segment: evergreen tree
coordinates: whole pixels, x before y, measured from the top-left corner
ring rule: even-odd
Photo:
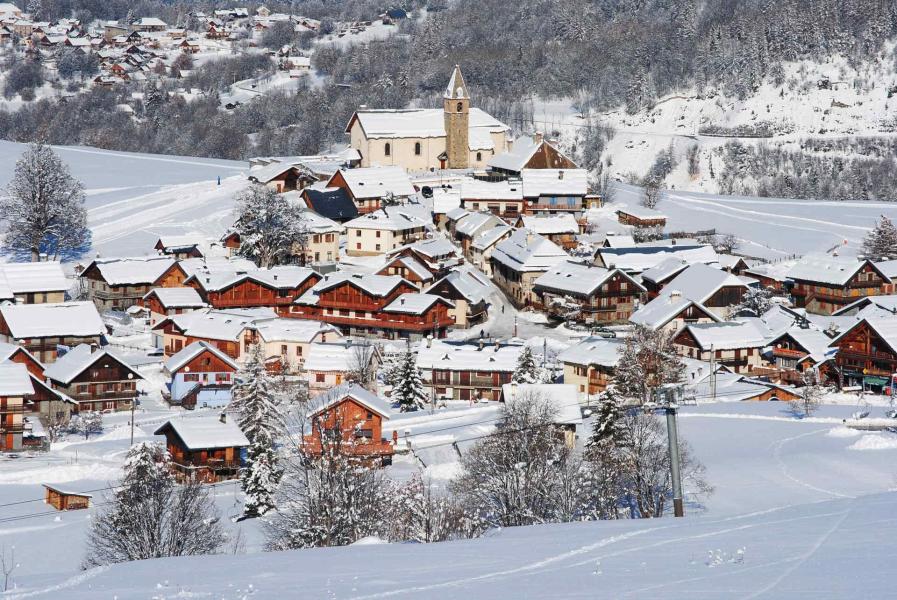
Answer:
[[[599,409],[594,423],[592,432],[587,442],[588,448],[595,448],[603,444],[609,444],[615,447],[622,447],[627,443],[628,435],[622,419],[624,412],[621,404],[622,400],[612,384],[605,391],[601,397]]]
[[[897,228],[890,219],[883,215],[875,226],[863,240],[863,252],[866,258],[874,261],[897,258]]]
[[[421,373],[416,363],[416,356],[409,349],[401,358],[397,368],[392,394],[393,400],[398,403],[401,412],[408,412],[415,411],[423,407],[426,399]]]
[[[263,185],[252,185],[237,196],[237,214],[234,230],[240,234],[240,254],[255,261],[263,268],[269,268],[273,265],[287,263],[292,259],[294,247],[307,245],[308,231],[305,218],[300,209],[289,202],[286,197]]]
[[[768,311],[772,306],[772,292],[770,289],[761,287],[750,287],[744,295],[740,303],[732,308],[730,312],[730,317],[745,316],[759,317]]]
[[[531,350],[529,347],[525,346],[518,357],[517,363],[511,379],[512,382],[520,384],[532,384],[542,382],[543,376],[542,371],[537,365]]]
[[[250,443],[241,477],[242,488],[247,497],[244,506],[244,517],[253,517],[263,515],[275,507],[274,497],[282,475],[275,447],[275,440],[283,429],[283,421],[278,405],[278,400],[272,376],[266,371],[264,349],[259,343],[249,348],[247,358],[237,377],[237,382],[233,389],[233,399],[230,407],[238,413],[238,424]]]
[[[614,382],[621,396],[643,403],[653,399],[655,391],[666,384],[680,381],[684,370],[684,364],[673,347],[672,336],[661,330],[655,331],[641,325],[636,325],[629,336],[625,339],[615,373]]]
[[[42,251],[57,258],[63,252],[80,249],[89,241],[90,234],[87,224],[83,187],[81,183],[72,177],[68,168],[49,146],[38,143],[30,145],[16,164],[13,180],[8,187],[6,196],[0,200],[0,219],[6,223],[6,234],[4,245],[13,252],[29,252],[32,261],[37,261]]]

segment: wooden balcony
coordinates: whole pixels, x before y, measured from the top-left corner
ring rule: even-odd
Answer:
[[[382,329],[421,332],[431,331],[435,329],[444,329],[455,325],[454,318],[450,317],[436,321],[411,322],[381,318],[377,319],[363,319],[334,315],[292,313],[288,316],[324,321],[328,324],[345,327],[353,327],[369,329]]]
[[[271,307],[291,305],[299,294],[293,294],[287,297],[250,297],[234,299],[235,298],[217,298],[213,296],[209,297],[209,302],[215,309],[238,308]]]
[[[343,441],[339,443],[339,453],[353,457],[365,458],[384,457],[391,456],[396,452],[391,441],[384,439],[378,441],[370,440],[363,438],[357,438],[356,440],[350,441]],[[301,451],[305,454],[311,456],[320,456],[323,452],[323,446],[321,440],[313,436],[306,436],[303,440],[301,447]],[[334,449],[334,442],[327,442],[326,445],[329,449]]]
[[[772,351],[773,356],[778,357],[792,359],[801,359],[808,354],[803,351],[785,348],[774,348]]]

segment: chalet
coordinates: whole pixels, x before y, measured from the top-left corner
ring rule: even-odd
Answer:
[[[583,421],[577,388],[571,384],[519,384],[511,382],[502,385],[500,399],[506,406],[511,407],[518,403],[530,401],[549,406],[552,413],[552,421],[568,449],[576,448],[577,430],[582,427]]]
[[[520,180],[489,181],[473,178],[464,178],[460,186],[460,206],[471,212],[484,211],[508,221],[513,221],[524,213],[525,205],[523,194],[523,186]]]
[[[619,356],[623,341],[615,338],[589,337],[563,351],[558,356],[558,361],[563,364],[564,378],[564,383],[574,385],[578,392],[585,395],[589,398],[605,391],[619,361]]]
[[[239,359],[244,351],[252,345],[254,338],[250,335],[241,337],[245,330],[258,323],[274,319],[278,317],[272,308],[258,308],[257,309],[201,310],[170,316],[152,328],[158,342],[161,342],[165,356],[172,356],[195,341],[206,341],[233,359]]]
[[[848,257],[840,257],[825,255],[811,255],[803,258],[790,269],[787,276],[791,283],[790,292],[796,307],[806,308],[807,312],[823,314],[830,314],[861,297],[888,294],[893,290],[893,283],[875,264],[868,260],[858,260]]]
[[[294,300],[321,280],[321,276],[310,268],[294,266],[278,266],[268,269],[256,269],[246,272],[217,270],[210,273],[198,273],[186,278],[183,284],[195,289],[206,303],[217,309],[268,307],[285,311]]]
[[[390,257],[397,256],[404,256],[413,257],[428,269],[435,277],[443,277],[450,269],[459,265],[463,262],[457,251],[456,247],[444,238],[438,237],[436,238],[426,239],[403,246],[390,253]]]
[[[430,227],[429,221],[403,206],[388,207],[368,213],[345,223],[346,237],[346,253],[350,256],[362,256],[382,254],[394,251],[400,247],[422,239]]]
[[[643,286],[627,274],[617,269],[606,269],[587,263],[564,261],[556,265],[533,281],[533,291],[539,298],[539,305],[546,307],[550,316],[590,323],[605,323],[620,322],[628,320],[637,307],[645,290]]]
[[[640,206],[632,206],[615,211],[618,217],[618,221],[622,224],[638,227],[663,227],[666,225],[667,217],[658,211],[648,208]]]
[[[181,51],[188,54],[195,54],[199,52],[201,48],[200,43],[196,40],[188,39],[184,39],[178,46]]]
[[[725,366],[737,373],[747,373],[763,365],[762,352],[769,343],[768,332],[759,327],[753,319],[728,322],[697,324],[691,324],[676,334],[672,341],[678,354],[708,362],[712,361]]]
[[[303,223],[307,234],[304,244],[294,244],[293,255],[300,257],[301,264],[314,265],[328,263],[334,263],[339,261],[339,252],[340,236],[344,229],[342,225],[333,220],[311,211],[303,212]]]
[[[202,241],[191,236],[163,236],[158,239],[154,247],[159,253],[179,259],[196,258],[200,258],[204,255],[201,249]]]
[[[492,253],[496,245],[511,235],[515,229],[507,225],[501,225],[481,232],[471,241],[466,256],[471,263],[490,277],[492,276],[492,268],[491,259]]]
[[[721,322],[723,320],[709,309],[699,302],[685,297],[678,290],[672,290],[669,294],[658,297],[638,309],[629,319],[632,323],[646,327],[652,330],[663,330],[669,332],[674,332],[689,324]]]
[[[897,319],[876,316],[863,318],[831,340],[829,346],[838,350],[834,360],[840,376],[839,384],[843,386],[862,385],[879,391],[887,386],[897,369]]]
[[[486,321],[489,303],[488,299],[492,292],[492,288],[489,281],[475,270],[467,270],[455,269],[438,281],[434,282],[431,287],[427,290],[429,294],[436,295],[451,301],[454,307],[448,311],[449,316],[454,318],[455,328],[469,328]]]
[[[863,315],[873,311],[883,314],[888,313],[892,315],[897,315],[897,295],[879,295],[863,297],[835,311],[832,315],[836,317],[843,316],[854,316]]]
[[[130,409],[138,396],[137,381],[144,379],[138,372],[117,355],[107,350],[93,348],[85,343],[73,348],[45,369],[44,375],[52,387],[78,402],[78,410],[113,410]]]
[[[66,487],[59,487],[55,485],[43,484],[45,491],[44,502],[52,506],[58,511],[77,510],[89,508],[93,496],[89,493]]]
[[[530,215],[521,215],[517,220],[515,226],[519,228],[526,228],[546,238],[566,250],[575,249],[579,243],[576,238],[580,231],[580,227],[573,215],[569,213],[560,213],[553,215],[548,214]]]
[[[456,239],[457,227],[460,222],[473,212],[460,207],[446,211],[443,229],[451,239]]]
[[[252,343],[257,343],[263,345],[265,358],[269,368],[278,372],[293,373],[299,371],[308,356],[312,344],[340,340],[343,336],[336,327],[320,321],[291,318],[278,318],[257,323],[248,328],[243,334],[244,338],[249,338]]]
[[[425,386],[431,389],[436,398],[474,401],[478,399],[499,400],[502,384],[509,383],[523,347],[522,345],[503,344],[497,341],[493,344],[460,342],[451,342],[427,339],[421,342],[417,348],[417,366],[421,370]]]
[[[413,256],[397,255],[388,261],[384,267],[377,272],[377,274],[386,276],[393,275],[401,277],[417,286],[421,289],[426,289],[433,283],[435,278],[433,273],[423,264]]]
[[[225,413],[221,413],[220,418],[181,418],[169,420],[155,431],[154,435],[164,435],[173,473],[180,481],[193,480],[205,483],[213,483],[237,478],[243,465],[243,455],[250,442],[237,425],[228,419]]]
[[[667,297],[675,291],[683,297],[697,302],[721,318],[728,317],[732,307],[740,303],[745,294],[753,282],[713,267],[700,263],[690,265],[673,278],[669,282],[652,302]]]
[[[493,155],[507,152],[509,127],[482,110],[470,107],[471,99],[460,70],[456,65],[443,96],[443,107],[434,109],[371,110],[361,107],[351,118],[346,128],[350,138],[350,145],[362,155],[362,167],[378,165],[393,165],[412,171],[423,171],[435,169],[457,169],[484,168]]]
[[[364,462],[384,466],[391,464],[394,450],[392,442],[383,437],[383,420],[390,420],[391,410],[389,404],[381,398],[357,385],[346,384],[335,388],[312,401],[321,404],[310,415],[310,432],[303,437],[302,452],[310,457],[319,456],[325,451],[339,453]]]
[[[150,325],[153,327],[168,317],[190,311],[208,307],[194,287],[172,287],[170,288],[155,288],[145,295],[142,300],[142,305],[150,311]]]
[[[187,275],[174,258],[166,256],[152,256],[154,257],[96,259],[86,266],[80,275],[89,299],[93,301],[100,310],[118,310],[123,311],[132,306],[141,302],[143,297],[153,288],[182,286]]]
[[[0,452],[6,452],[21,451],[23,447],[23,418],[25,397],[34,393],[34,389],[27,368],[22,364],[10,362],[0,363]]]
[[[164,32],[168,27],[166,23],[160,19],[153,17],[144,17],[130,23],[129,26],[130,30],[136,32]]]
[[[340,187],[329,187],[323,186],[310,186],[302,190],[302,198],[310,211],[341,224],[359,217],[359,210],[347,191]]]
[[[510,176],[519,176],[526,169],[575,169],[579,167],[552,144],[545,140],[542,132],[536,132],[530,139],[522,138],[515,140],[511,149],[507,152],[493,156],[488,162],[489,168],[494,172]]]
[[[765,365],[761,368],[755,368],[752,373],[756,376],[761,376],[772,381],[789,384],[800,384],[802,380],[802,373],[808,369],[818,368],[830,358],[829,354],[834,354],[829,347],[832,339],[823,332],[817,329],[809,327],[792,327],[770,340],[768,345],[770,349],[764,357]]]
[[[24,398],[24,409],[26,413],[36,413],[47,416],[52,415],[62,418],[67,418],[73,409],[77,410],[77,403],[66,395],[52,388],[45,380],[44,373],[45,367],[29,352],[20,346],[12,344],[0,343],[0,363],[11,362],[25,365],[35,391]]]
[[[42,363],[50,363],[56,360],[59,345],[71,347],[84,343],[98,345],[106,330],[94,304],[90,302],[69,302],[26,305],[0,305],[0,341],[20,345]]]
[[[16,263],[5,263],[0,266],[0,301],[7,301],[28,304],[51,303],[63,302],[67,292],[71,286],[71,282],[66,278],[60,263],[56,261],[44,261],[42,262]]]
[[[315,343],[310,345],[303,367],[303,377],[307,380],[309,388],[312,393],[324,391],[345,383],[348,377],[361,368],[365,368],[370,372],[375,372],[382,363],[382,357],[377,344],[347,340],[330,343]]]
[[[172,405],[179,405],[189,409],[199,406],[225,407],[231,400],[231,389],[238,366],[234,360],[208,342],[193,342],[164,362],[164,373],[169,381],[167,385],[167,398]]]
[[[598,249],[594,261],[597,265],[609,268],[614,267],[625,271],[631,274],[639,274],[655,267],[671,258],[676,258],[691,264],[718,264],[718,255],[710,244],[674,243],[666,245],[640,244],[632,246],[611,246]]]
[[[743,275],[751,267],[743,257],[729,254],[720,253],[722,254],[718,254],[718,262],[721,269],[737,275]]]
[[[498,217],[487,212],[471,212],[460,216],[452,226],[453,236],[456,241],[458,241],[462,249],[462,253],[466,256],[470,255],[470,247],[475,239],[483,232],[498,227],[506,227],[504,221]]]
[[[799,391],[790,387],[730,372],[719,372],[713,377],[709,376],[690,388],[690,392],[696,397],[706,401],[729,402],[764,401],[781,401],[786,402],[798,399],[800,395]]]
[[[570,257],[566,252],[551,241],[526,229],[518,229],[506,239],[496,245],[491,257],[493,279],[497,286],[502,289],[515,306],[541,306],[541,297],[534,289],[535,280]]]
[[[300,190],[319,181],[316,176],[305,169],[302,165],[288,162],[272,162],[264,166],[260,166],[250,169],[248,177],[251,182],[267,186],[278,193]]]
[[[525,204],[525,213],[530,214],[555,214],[567,212],[579,215],[587,208],[585,199],[588,194],[587,172],[583,169],[533,169],[527,168],[522,170],[521,174]]]
[[[390,198],[399,202],[404,202],[416,196],[416,191],[404,169],[397,167],[370,167],[372,168],[341,169],[332,175],[326,184],[326,188],[342,188],[362,215],[380,209],[383,198]]]

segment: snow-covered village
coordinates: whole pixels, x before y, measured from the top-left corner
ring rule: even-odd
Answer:
[[[17,0],[0,5],[0,598],[102,599],[645,598],[893,598],[892,534],[897,531],[897,200],[893,96],[897,90],[897,10],[892,3],[834,0],[730,3],[724,0],[520,0],[361,0],[246,3],[218,0]]]

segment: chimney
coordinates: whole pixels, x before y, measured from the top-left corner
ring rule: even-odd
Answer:
[[[537,145],[542,143],[544,138],[543,133],[540,131],[536,131],[533,136],[533,143]]]
[[[273,275],[273,280],[277,281],[276,280],[278,279],[278,275],[276,274]]]
[[[219,416],[219,419],[222,424],[226,424],[227,420],[226,412],[224,411],[222,411]]]
[[[676,290],[672,290],[670,293],[670,303],[673,303],[681,299],[682,295],[680,291]]]

